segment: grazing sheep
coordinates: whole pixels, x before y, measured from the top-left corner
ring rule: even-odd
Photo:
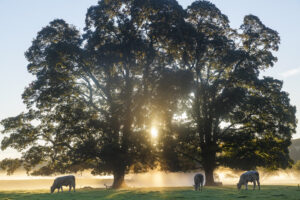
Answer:
[[[200,190],[202,193],[203,184],[204,180],[204,176],[203,175],[199,173],[200,174],[196,174],[194,177],[194,182],[195,186],[194,184],[195,191]]]
[[[60,188],[62,193],[63,191],[63,190],[62,186],[69,186],[69,191],[70,193],[72,186],[73,188],[74,193],[75,191],[75,176],[71,175],[67,176],[65,176],[59,177],[55,179],[52,186],[51,187],[51,192],[52,194],[57,187],[59,193]]]
[[[248,182],[253,182],[253,189],[254,191],[256,186],[256,182],[257,182],[259,190],[260,190],[259,173],[256,171],[248,171],[244,173],[240,176],[240,179],[237,185],[238,190],[240,190],[242,185],[245,185],[245,189],[248,190]]]

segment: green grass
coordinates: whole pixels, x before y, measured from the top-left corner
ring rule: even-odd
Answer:
[[[165,200],[190,199],[213,200],[211,199],[222,200],[246,199],[249,200],[279,200],[277,199],[290,200],[300,200],[300,191],[297,187],[291,186],[262,186],[261,191],[255,190],[256,191],[251,190],[245,191],[246,190],[237,191],[234,186],[225,186],[221,187],[205,187],[203,192],[193,191],[191,187],[175,188],[145,188],[122,190],[105,190],[101,189],[79,190],[75,193],[71,192],[57,193],[49,194],[49,192],[45,190],[27,191],[12,191],[0,192],[0,200],[76,200],[96,200],[101,199],[106,200],[110,199],[123,200],[157,200],[161,199]],[[251,184],[249,188],[253,188]]]

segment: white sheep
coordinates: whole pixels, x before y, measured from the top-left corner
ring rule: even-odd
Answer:
[[[59,177],[54,180],[53,184],[50,189],[51,193],[53,193],[55,189],[58,189],[58,193],[61,188],[61,192],[63,192],[62,186],[69,186],[69,193],[71,189],[73,186],[73,190],[75,193],[75,176],[71,175],[67,176],[65,176]]]
[[[237,185],[238,190],[240,190],[242,185],[245,185],[245,189],[248,190],[248,182],[253,182],[253,189],[254,191],[256,186],[256,182],[257,182],[259,190],[260,190],[259,173],[256,171],[248,171],[244,173],[240,176],[240,179]]]

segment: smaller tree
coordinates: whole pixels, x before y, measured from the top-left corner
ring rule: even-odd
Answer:
[[[241,169],[253,169],[260,166],[273,169],[290,167],[292,162],[288,153],[288,147],[291,143],[291,135],[295,133],[296,121],[295,114],[296,108],[290,104],[288,94],[282,90],[282,82],[269,77],[260,78],[259,74],[261,70],[272,67],[277,60],[272,51],[277,51],[280,39],[277,32],[267,27],[255,16],[251,15],[245,16],[244,22],[239,30],[230,29],[228,18],[214,5],[206,1],[194,1],[186,10],[185,22],[189,25],[181,27],[190,27],[186,33],[188,39],[184,42],[174,41],[183,44],[184,48],[177,48],[175,52],[179,52],[175,58],[178,64],[176,69],[185,69],[191,73],[193,78],[192,89],[185,102],[180,102],[185,105],[187,116],[185,124],[189,126],[186,130],[186,136],[182,137],[179,130],[173,131],[173,135],[167,138],[175,140],[171,143],[177,148],[168,157],[176,160],[184,155],[201,164],[205,172],[207,185],[215,185],[213,173],[216,168],[221,165]],[[174,121],[174,115],[170,115],[169,121]],[[179,47],[173,44],[174,48]]]

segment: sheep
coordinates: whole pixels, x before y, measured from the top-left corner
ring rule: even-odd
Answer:
[[[194,178],[194,182],[195,186],[194,184],[195,191],[200,190],[202,193],[203,184],[204,180],[204,176],[201,174],[199,173],[195,175]]]
[[[58,177],[54,180],[53,184],[50,189],[50,190],[52,194],[57,187],[59,193],[60,188],[62,193],[63,191],[62,185],[63,186],[69,186],[69,191],[70,193],[72,186],[73,188],[74,193],[75,191],[75,176],[71,175],[67,176]]]
[[[244,173],[240,176],[240,179],[237,185],[238,190],[240,190],[242,185],[245,185],[245,189],[248,190],[248,182],[253,182],[253,189],[254,191],[256,186],[256,182],[257,182],[259,190],[260,190],[259,173],[256,171],[248,171]]]

